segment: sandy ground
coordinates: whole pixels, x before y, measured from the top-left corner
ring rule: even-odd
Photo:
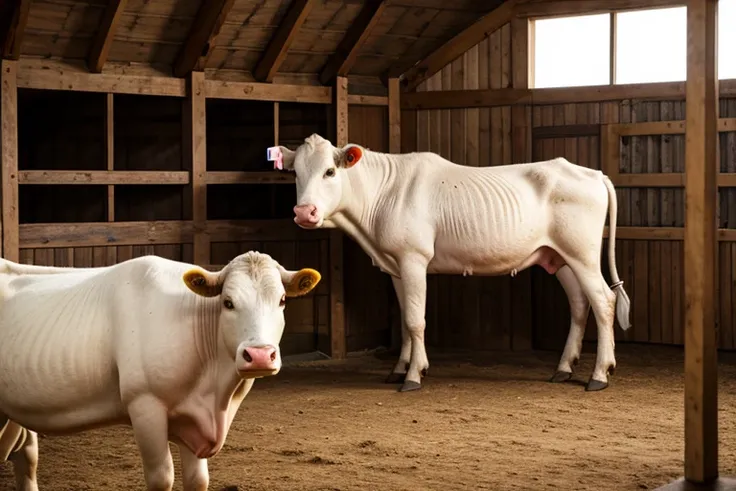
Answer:
[[[573,381],[559,385],[546,382],[554,371],[558,353],[508,354],[430,354],[431,369],[421,391],[398,393],[395,386],[382,383],[394,358],[369,354],[340,363],[323,362],[286,367],[278,376],[259,380],[238,413],[222,452],[210,461],[210,490],[236,485],[238,490],[550,490],[650,490],[679,477],[683,471],[683,396],[682,349],[618,345],[617,350],[618,369],[608,390],[584,393],[584,385],[592,369],[593,353],[587,348]],[[115,490],[144,489],[138,453],[129,428],[117,427],[76,436],[42,439],[39,475],[41,490]],[[736,356],[720,355],[719,407],[720,469],[723,474],[736,475]],[[11,465],[0,463],[0,489],[12,489]],[[176,448],[172,446],[177,467],[175,489],[181,489]]]

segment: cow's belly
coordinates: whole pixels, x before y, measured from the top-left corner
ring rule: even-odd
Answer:
[[[36,326],[24,325],[15,330],[0,329],[0,411],[24,426],[39,432],[52,434],[72,432],[122,421],[125,413],[121,402],[115,362],[102,342],[93,335],[85,336],[83,328],[72,337],[69,332],[56,332]]]

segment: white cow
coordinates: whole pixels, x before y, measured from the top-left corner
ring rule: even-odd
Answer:
[[[575,165],[562,158],[541,162],[480,168],[457,165],[433,153],[388,154],[371,151],[351,143],[340,149],[315,133],[294,151],[282,146],[271,150],[276,167],[296,173],[297,202],[294,221],[302,228],[339,228],[356,240],[381,270],[391,275],[402,312],[402,346],[399,360],[386,382],[404,382],[401,391],[418,389],[429,365],[424,344],[426,294],[426,274],[513,275],[535,264],[558,277],[568,295],[572,320],[564,351],[552,381],[557,382],[568,380],[579,357],[587,317],[591,304],[598,324],[598,347],[595,368],[585,390],[600,390],[608,386],[608,372],[615,368],[613,325],[615,308],[620,326],[628,330],[630,303],[615,266],[616,196],[612,182],[599,171]],[[600,256],[606,213],[610,212],[609,265],[613,283],[609,289],[601,272]]]
[[[318,272],[309,268],[289,272],[268,255],[250,251],[235,258],[219,272],[210,272],[196,266],[155,256],[140,257],[111,266],[96,268],[60,268],[24,265],[0,259],[0,432],[0,460],[13,459],[19,490],[37,490],[38,446],[36,432],[52,435],[68,434],[116,424],[131,424],[142,461],[147,490],[172,490],[174,471],[168,441],[179,445],[184,490],[206,490],[209,482],[207,460],[221,450],[236,412],[257,378],[277,374],[282,366],[279,345],[285,324],[284,309],[286,298],[306,294],[322,279]]]

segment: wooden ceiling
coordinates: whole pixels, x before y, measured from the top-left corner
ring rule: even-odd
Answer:
[[[503,2],[499,0],[115,0],[0,0],[0,31],[6,32],[3,56],[7,58],[38,58],[84,63],[91,72],[100,72],[109,64],[128,66],[140,65],[180,77],[194,70],[205,70],[211,76],[237,73],[239,77],[260,81],[300,78],[312,83],[329,84],[337,74],[379,80],[399,76]],[[17,33],[11,26],[18,24]]]

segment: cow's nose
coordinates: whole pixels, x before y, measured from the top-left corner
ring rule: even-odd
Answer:
[[[298,223],[316,223],[318,220],[317,216],[318,214],[317,207],[311,203],[306,205],[299,205],[295,206],[293,210],[295,214],[295,221]]]
[[[279,368],[277,363],[278,355],[276,347],[268,345],[270,346],[254,347],[244,347],[243,354],[244,363],[241,369],[242,372],[255,371],[272,371]]]

